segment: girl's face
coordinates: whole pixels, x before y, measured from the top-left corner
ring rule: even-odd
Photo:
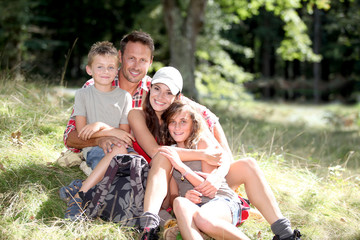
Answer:
[[[155,112],[159,114],[159,116],[173,103],[176,97],[177,96],[173,95],[167,85],[161,83],[157,83],[152,85],[150,93],[150,98],[149,96],[150,103]]]
[[[172,117],[171,118],[168,124],[168,128],[169,132],[172,137],[177,143],[178,147],[185,147],[185,142],[189,137],[191,135],[193,124],[191,117],[188,111],[181,111],[180,113],[176,114]]]

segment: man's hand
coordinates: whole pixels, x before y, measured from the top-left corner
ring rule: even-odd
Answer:
[[[186,198],[195,204],[197,204],[201,203],[201,198],[202,194],[199,192],[193,189],[192,190],[188,190],[185,195],[185,199]]]
[[[130,146],[132,146],[133,141],[135,141],[135,138],[129,133],[121,129],[112,129],[113,134],[111,134],[115,136],[120,140],[121,140],[125,143]]]
[[[210,198],[214,198],[215,196],[215,195],[220,187],[221,183],[221,179],[218,178],[216,174],[216,173],[211,174],[200,172],[196,172],[197,174],[205,179],[205,181],[196,187],[194,189],[198,191],[204,195]]]
[[[117,138],[118,137],[108,136],[110,137],[106,137],[96,138],[96,141],[97,145],[103,149],[104,153],[108,153],[112,152],[112,146],[115,145],[119,147],[123,146],[122,145],[126,146],[127,144],[123,141]]]

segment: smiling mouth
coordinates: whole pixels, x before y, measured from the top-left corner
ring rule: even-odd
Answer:
[[[154,99],[154,102],[158,105],[163,106],[167,103],[160,102]]]

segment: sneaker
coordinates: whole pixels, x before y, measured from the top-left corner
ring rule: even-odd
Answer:
[[[59,191],[59,195],[62,200],[66,202],[67,202],[71,199],[77,194],[80,189],[82,185],[82,180],[78,179],[77,179],[75,180],[74,180],[67,186],[62,187]]]
[[[154,228],[144,228],[143,232],[141,233],[140,238],[142,240],[158,240],[159,238],[158,233],[160,230],[160,228],[158,227]]]
[[[80,198],[74,198],[70,200],[67,205],[67,209],[65,213],[65,219],[70,219],[71,221],[75,221],[81,219],[84,212],[82,208],[82,199]]]
[[[301,237],[302,236],[299,230],[295,229],[293,235],[284,239],[280,239],[280,237],[278,235],[274,236],[273,240],[301,240],[300,236]]]
[[[82,161],[79,167],[84,173],[85,174],[88,176],[90,175],[93,170],[87,165],[86,161]]]

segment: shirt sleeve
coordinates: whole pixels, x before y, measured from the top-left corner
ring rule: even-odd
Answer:
[[[71,115],[67,124],[66,129],[65,129],[63,138],[64,144],[68,149],[74,152],[80,152],[81,150],[73,148],[69,148],[67,145],[67,141],[69,133],[75,130],[76,128],[75,117],[73,116],[74,110],[73,108]],[[90,79],[84,84],[82,88],[85,88],[94,84],[94,80],[92,79]]]
[[[120,124],[129,124],[128,121],[128,116],[129,112],[132,108],[132,98],[130,94],[131,93],[125,92],[124,105],[124,106],[120,122]]]

